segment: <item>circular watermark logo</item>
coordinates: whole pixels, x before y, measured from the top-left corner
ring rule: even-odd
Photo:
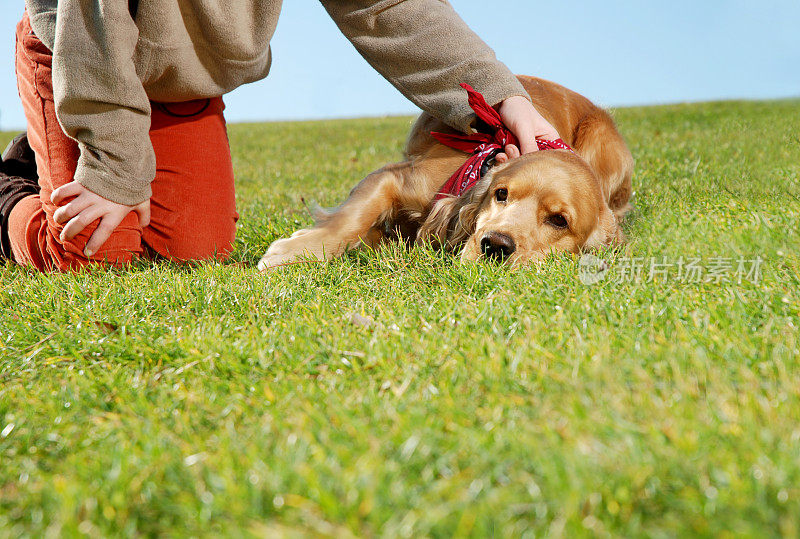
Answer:
[[[580,281],[585,285],[590,285],[595,284],[604,279],[609,269],[608,263],[604,260],[591,254],[585,253],[580,256],[578,273]]]

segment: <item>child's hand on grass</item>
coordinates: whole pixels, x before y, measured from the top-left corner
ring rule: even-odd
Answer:
[[[536,139],[553,140],[560,138],[558,133],[555,129],[535,108],[529,100],[522,96],[512,96],[501,102],[498,111],[504,123],[516,136],[520,143],[520,147],[513,145],[506,145],[504,153],[499,153],[496,157],[496,161],[500,163],[538,150]]]
[[[51,196],[51,200],[54,204],[58,205],[68,198],[76,197],[55,211],[54,220],[59,224],[65,225],[60,235],[60,241],[65,242],[71,240],[85,228],[96,220],[101,219],[99,224],[87,243],[84,252],[85,256],[90,257],[99,250],[128,213],[135,211],[139,217],[139,222],[142,227],[146,227],[150,220],[150,202],[147,200],[135,206],[128,206],[110,201],[91,191],[75,180],[54,190]]]

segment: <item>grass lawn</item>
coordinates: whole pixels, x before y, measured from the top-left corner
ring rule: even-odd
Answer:
[[[466,264],[428,249],[389,246],[379,252],[360,252],[333,263],[301,263],[259,276],[253,266],[271,241],[311,222],[300,197],[329,206],[342,200],[356,180],[399,155],[411,118],[235,125],[230,126],[241,218],[234,263],[190,266],[143,262],[128,270],[95,270],[73,275],[42,275],[7,264],[0,272],[0,535],[270,534],[387,536],[516,535],[799,535],[800,531],[800,362],[799,343],[800,101],[698,104],[616,110],[615,115],[636,159],[634,210],[624,227],[631,241],[621,251],[600,253],[610,266],[600,283],[583,285],[578,257],[558,256],[541,267],[513,271],[484,264]],[[0,149],[12,135],[0,134]]]

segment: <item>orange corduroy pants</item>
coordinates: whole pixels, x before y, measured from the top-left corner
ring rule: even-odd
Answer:
[[[28,139],[35,153],[41,192],[20,201],[11,212],[9,220],[9,237],[15,262],[44,270],[75,270],[92,263],[126,264],[139,255],[158,256],[181,261],[226,258],[232,248],[238,216],[235,209],[233,170],[221,97],[178,103],[152,103],[150,137],[156,156],[157,172],[152,184],[150,224],[142,229],[135,213],[129,213],[100,250],[89,259],[83,254],[86,243],[100,221],[95,221],[70,241],[62,242],[59,238],[62,227],[52,219],[57,206],[50,201],[51,191],[73,180],[79,155],[78,144],[64,133],[56,117],[51,72],[52,54],[34,34],[26,13],[16,28],[16,72],[19,92],[28,124]]]

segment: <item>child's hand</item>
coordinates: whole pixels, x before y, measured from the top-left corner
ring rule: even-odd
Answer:
[[[54,190],[51,196],[51,200],[54,204],[58,205],[69,197],[76,197],[68,203],[58,208],[54,214],[54,220],[59,224],[66,223],[60,235],[60,241],[65,242],[71,240],[87,226],[99,218],[101,221],[87,243],[84,252],[85,256],[89,257],[98,251],[129,212],[134,211],[138,214],[140,226],[146,227],[150,220],[150,202],[147,200],[135,206],[122,205],[108,200],[94,193],[75,180]]]
[[[560,138],[558,133],[549,122],[542,117],[529,100],[522,96],[512,96],[501,102],[498,111],[504,123],[516,136],[520,143],[520,148],[514,145],[507,145],[504,153],[499,153],[495,160],[499,163],[518,157],[522,154],[530,153],[538,150],[536,139],[553,140]]]

